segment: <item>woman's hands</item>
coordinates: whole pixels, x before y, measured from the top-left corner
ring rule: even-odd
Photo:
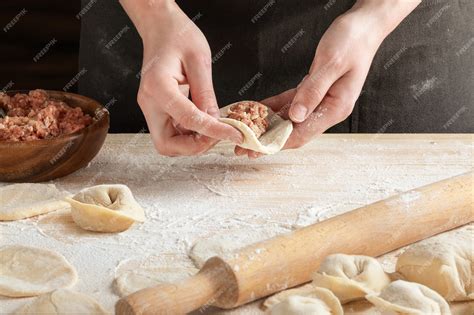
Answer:
[[[364,0],[358,2],[353,8],[343,15],[336,19],[325,33],[318,44],[313,62],[309,72],[295,89],[288,90],[276,96],[261,101],[283,117],[291,119],[294,123],[294,130],[286,144],[285,149],[301,147],[317,135],[321,134],[331,127],[347,118],[351,113],[363,86],[373,59],[378,48],[386,36],[419,4],[419,0],[402,1],[398,0]],[[234,152],[238,155],[246,154],[251,158],[260,157],[259,153],[237,147]]]
[[[166,0],[145,1],[141,0],[121,0],[122,5],[133,21],[143,41],[144,51],[140,85],[137,100],[145,116],[155,147],[160,154],[171,156],[199,154],[206,151],[219,141],[224,139],[239,143],[243,140],[241,133],[232,127],[218,121],[219,112],[212,82],[211,61],[211,54],[209,46],[205,37],[196,25],[185,15],[174,1]],[[189,90],[192,97],[192,103],[188,98]]]

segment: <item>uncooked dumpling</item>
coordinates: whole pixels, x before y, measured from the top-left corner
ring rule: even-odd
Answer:
[[[319,298],[315,298],[304,296],[292,295],[273,307],[271,309],[270,313],[273,315],[342,315],[343,313],[342,307],[336,297],[333,294],[333,298],[337,301],[338,304],[333,303],[333,305],[329,304],[324,300]],[[326,289],[319,289],[324,290]]]
[[[62,199],[69,194],[68,193],[59,191],[54,184],[28,184],[16,184],[0,187],[0,221],[11,220],[18,220],[54,211],[65,208],[69,208],[69,204]]]
[[[326,257],[319,269],[313,276],[313,285],[326,288],[330,290],[344,303],[362,298],[367,294],[380,292],[384,287],[390,283],[390,279],[376,259],[366,256],[338,254],[334,254]]]
[[[44,249],[14,245],[0,248],[0,295],[12,297],[23,297],[39,295],[45,293],[61,288],[66,288],[74,284],[77,280],[77,275],[74,267],[69,264],[64,257],[54,252]]]
[[[244,101],[232,104],[220,109],[221,115],[220,121],[230,125],[242,132],[244,138],[244,142],[238,146],[265,154],[273,154],[278,152],[282,149],[289,137],[293,129],[292,121],[283,119],[269,108],[268,109],[268,117],[267,115],[268,126],[265,133],[258,137],[259,132],[255,133],[259,128],[254,131],[245,123],[236,119],[228,118],[230,108],[236,104],[245,103],[258,103],[251,101]]]
[[[423,284],[438,292],[448,301],[453,301],[474,300],[474,229],[472,225],[465,228],[425,240],[410,247],[400,256],[397,262],[396,269],[406,280]]]
[[[365,297],[369,301],[382,311],[393,314],[426,315],[444,315],[451,314],[448,303],[436,292],[427,287],[420,284],[401,280],[398,280],[393,282],[383,289],[380,294],[370,294]]]
[[[90,297],[84,294],[64,289],[60,289],[50,293],[42,295],[29,304],[26,304],[14,313],[16,315],[30,315],[45,314],[52,315],[75,314],[85,314],[104,315],[109,314],[103,308],[103,307]]]
[[[324,288],[315,287],[313,284],[307,284],[297,288],[282,291],[266,299],[263,305],[265,309],[270,309],[273,313],[275,305],[279,305],[282,311],[286,307],[292,306],[296,304],[296,302],[291,303],[287,302],[282,305],[286,306],[281,306],[280,304],[292,297],[296,296],[301,297],[309,298],[318,300],[318,303],[308,303],[314,306],[318,304],[324,304],[326,309],[330,310],[329,314],[343,314],[343,310],[341,305],[337,297],[330,291]]]
[[[99,185],[82,190],[72,198],[67,199],[70,203],[72,207],[71,214],[74,222],[84,229],[99,232],[120,232],[126,230],[136,221],[141,222],[145,220],[144,212],[141,206],[137,203],[128,187],[124,185]]]

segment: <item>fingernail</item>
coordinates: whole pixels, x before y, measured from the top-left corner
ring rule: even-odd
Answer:
[[[291,109],[290,115],[292,118],[298,122],[301,122],[305,120],[307,109],[306,107],[300,104],[295,104]]]

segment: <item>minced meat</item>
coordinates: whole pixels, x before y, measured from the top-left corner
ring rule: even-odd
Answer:
[[[27,94],[17,94],[11,97],[4,93],[0,93],[0,107],[6,114],[5,118],[0,117],[0,141],[20,141],[46,139],[57,137],[75,132],[91,124],[93,120],[89,115],[84,113],[81,108],[77,107],[73,108],[62,101],[51,99],[44,90],[37,89],[31,91]]]
[[[267,120],[268,112],[268,108],[264,105],[260,103],[252,101],[243,101],[238,103],[231,106],[228,112],[227,117],[233,119],[238,120],[247,125],[255,134],[258,139],[263,133],[265,133],[269,125]]]

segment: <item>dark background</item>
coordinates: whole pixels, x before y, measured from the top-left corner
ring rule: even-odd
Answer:
[[[80,28],[81,21],[75,17],[80,12],[80,1],[42,0],[1,0],[0,5],[0,91],[12,81],[14,85],[8,90],[17,89],[32,89],[36,88],[60,90],[78,73],[78,59]],[[28,10],[26,14],[22,16],[14,26],[5,33],[4,28],[13,18],[24,9]],[[57,42],[49,48],[48,52],[36,62],[32,59],[54,38]],[[70,92],[77,92],[77,85],[71,87]]]

